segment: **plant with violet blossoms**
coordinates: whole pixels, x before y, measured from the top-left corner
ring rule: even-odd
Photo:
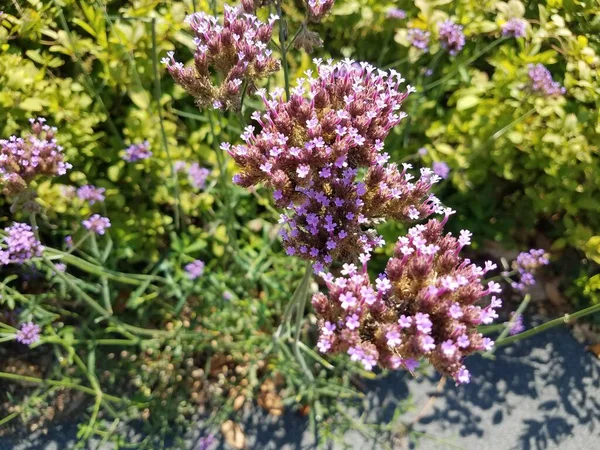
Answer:
[[[402,172],[393,164],[387,164],[389,157],[383,150],[385,137],[406,115],[398,111],[412,88],[400,93],[401,76],[397,72],[385,73],[366,63],[357,64],[350,60],[335,63],[316,60],[317,74],[308,71],[305,78],[299,79],[288,101],[284,100],[283,90],[275,90],[268,98],[265,91],[258,92],[266,108],[265,114],[254,112],[252,117],[260,127],[260,132],[255,134],[256,127],[250,124],[240,138],[246,143],[237,145],[223,144],[222,148],[228,152],[241,169],[233,181],[246,188],[262,182],[274,190],[275,204],[287,211],[280,219],[290,228],[281,232],[288,254],[314,261],[317,272],[334,261],[354,261],[358,254],[384,244],[372,226],[380,219],[415,220],[427,217],[439,207],[439,201],[428,191],[440,179],[428,170],[423,170],[419,179],[414,182],[407,170],[412,166],[404,165]],[[363,179],[359,179],[359,171],[366,171]]]
[[[329,292],[327,296],[321,293],[314,295],[312,303],[319,320],[320,336],[318,346],[323,353],[346,352],[355,361],[360,361],[368,371],[377,365],[392,369],[404,368],[413,371],[424,357],[441,373],[451,377],[458,383],[469,383],[470,375],[463,363],[465,357],[475,352],[492,349],[493,341],[476,330],[478,325],[491,323],[497,316],[496,309],[502,305],[501,300],[494,296],[487,302],[478,304],[484,297],[501,292],[499,284],[491,281],[485,287],[481,277],[496,266],[488,260],[482,269],[459,256],[461,249],[470,243],[471,233],[463,229],[458,239],[449,234],[443,234],[443,228],[451,212],[447,211],[443,221],[432,219],[423,225],[416,225],[398,240],[392,258],[388,261],[385,273],[372,285],[367,272],[368,255],[361,255],[363,264],[360,270],[352,264],[344,265],[343,276],[336,278],[329,274],[324,274]]]
[[[244,92],[254,93],[257,82],[279,70],[279,62],[273,57],[268,45],[271,39],[273,25],[278,16],[271,16],[267,25],[251,14],[243,14],[241,8],[225,5],[223,25],[218,25],[218,18],[199,11],[189,16],[185,19],[195,33],[194,42],[196,46],[192,67],[186,68],[174,59],[174,53],[170,52],[163,62],[176,83],[182,86],[196,101],[200,108],[211,106],[217,109],[239,111]],[[222,78],[220,85],[216,85],[213,79],[214,71]]]
[[[46,124],[46,118],[29,119],[31,126],[31,132],[28,136],[22,137],[11,136],[7,139],[0,139],[0,182],[3,187],[3,192],[13,200],[15,204],[20,202],[19,196],[23,195],[32,181],[39,176],[46,176],[50,177],[64,175],[71,165],[65,162],[61,147],[55,137],[57,129]]]

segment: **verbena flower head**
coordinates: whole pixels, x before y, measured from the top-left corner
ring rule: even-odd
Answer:
[[[366,63],[356,63],[350,60],[324,64],[317,59],[318,72],[315,78],[310,70],[292,91],[289,101],[284,101],[282,91],[274,91],[269,98],[264,91],[259,91],[267,110],[264,114],[254,113],[252,117],[261,128],[256,135],[254,126],[247,127],[241,138],[246,143],[238,145],[223,144],[242,171],[233,179],[237,184],[247,187],[263,183],[273,189],[275,204],[287,210],[280,220],[289,226],[282,233],[287,253],[318,262],[316,269],[331,263],[333,259],[352,260],[361,252],[384,243],[370,228],[380,218],[395,218],[401,220],[415,220],[425,218],[438,208],[439,202],[429,194],[430,186],[440,179],[426,169],[417,181],[408,172],[410,165],[404,165],[401,171],[394,165],[385,164],[389,157],[383,150],[383,142],[391,130],[406,115],[398,110],[412,88],[400,93],[400,84],[404,81],[397,72],[385,73]],[[359,171],[366,173],[361,180]]]
[[[465,46],[465,37],[463,31],[463,27],[450,20],[447,20],[439,25],[439,39],[442,47],[448,51],[450,55],[455,55]]]
[[[209,106],[220,109],[239,110],[242,93],[245,87],[251,94],[256,88],[256,82],[279,70],[279,62],[272,56],[272,52],[267,48],[271,39],[273,24],[279,17],[271,16],[268,23],[263,23],[255,15],[242,13],[242,8],[225,5],[223,25],[219,25],[218,18],[202,12],[198,12],[188,16],[186,21],[194,31],[196,47],[193,66],[186,68],[174,59],[174,53],[170,51],[163,61],[173,79],[195,98],[199,107],[203,108]],[[215,84],[215,72],[222,81],[220,85]]]
[[[92,185],[85,185],[77,189],[77,195],[80,200],[87,201],[91,206],[97,202],[103,202],[105,198],[104,194],[105,192],[105,188],[99,188]]]
[[[30,346],[40,340],[40,334],[41,330],[40,327],[32,322],[28,322],[23,324],[22,324],[21,328],[17,331],[16,335],[16,339],[19,343]]]
[[[305,0],[306,5],[309,19],[314,22],[319,22],[323,17],[329,13],[333,6],[336,0]]]
[[[36,238],[32,227],[28,224],[15,222],[12,226],[5,228],[6,236],[2,239],[6,247],[4,250],[0,250],[0,263],[5,265],[11,263],[22,264],[34,257],[38,257],[42,255],[44,248]]]
[[[194,280],[198,278],[203,274],[205,266],[205,263],[201,260],[195,260],[185,266],[185,270],[187,273],[188,277],[192,280]]]
[[[412,46],[425,52],[428,51],[430,36],[430,32],[417,28],[409,28],[407,36]]]
[[[209,169],[201,167],[196,161],[190,165],[190,167],[188,171],[189,177],[190,182],[194,188],[199,189],[204,189],[205,185],[206,185],[206,181],[210,173]]]
[[[44,117],[30,120],[31,126],[31,134],[23,138],[12,136],[8,139],[0,139],[0,172],[1,182],[7,195],[15,195],[25,190],[30,182],[39,175],[52,176],[63,175],[72,166],[64,161],[63,149],[57,142],[55,136],[57,129],[46,125]]]
[[[438,176],[443,179],[445,179],[448,177],[450,170],[449,166],[444,162],[442,161],[437,161],[433,163],[432,168],[434,173]]]
[[[526,34],[526,27],[527,23],[524,19],[518,18],[512,18],[506,22],[502,26],[502,32],[503,36],[511,36],[517,38],[524,37]]]
[[[109,219],[98,214],[95,214],[82,222],[83,226],[88,230],[96,234],[100,235],[104,235],[107,228],[110,228],[111,224]]]
[[[128,162],[135,162],[146,159],[150,158],[153,154],[150,150],[150,145],[148,141],[143,142],[138,144],[132,144],[126,149],[124,154],[123,159]]]
[[[468,354],[492,348],[493,342],[477,331],[477,325],[491,323],[497,316],[495,310],[501,306],[501,301],[493,295],[485,307],[476,305],[486,296],[500,292],[499,284],[492,282],[483,286],[482,276],[495,266],[488,262],[484,269],[459,256],[461,249],[470,243],[471,234],[464,229],[458,238],[442,233],[448,214],[442,222],[432,218],[426,225],[417,225],[409,230],[408,234],[397,241],[393,257],[387,263],[386,271],[372,285],[366,270],[366,264],[360,269],[352,265],[345,265],[341,277],[335,278],[330,274],[324,275],[329,292],[328,297],[320,293],[313,297],[312,303],[319,319],[320,336],[318,344],[320,351],[327,353],[345,352],[369,370],[376,365],[394,369],[405,368],[413,371],[421,358],[427,358],[437,370],[461,383],[469,382],[469,373],[462,361]]]
[[[392,7],[387,10],[386,15],[388,18],[399,19],[405,19],[407,16],[406,11],[398,8]]]
[[[512,264],[512,268],[517,272],[518,280],[511,283],[511,287],[520,291],[525,291],[530,286],[535,285],[535,280],[534,273],[541,267],[549,264],[548,254],[542,249],[532,249],[527,252],[523,252],[519,254]]]
[[[557,82],[553,80],[550,71],[542,64],[530,64],[528,74],[531,81],[531,87],[534,92],[547,96],[558,96],[566,93],[566,89]]]
[[[249,14],[253,14],[258,8],[265,6],[270,3],[272,3],[272,0],[241,0],[241,6],[244,12]]]

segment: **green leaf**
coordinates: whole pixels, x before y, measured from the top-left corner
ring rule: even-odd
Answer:
[[[456,109],[460,111],[472,108],[478,104],[480,100],[480,98],[476,96],[472,95],[466,95],[468,96],[461,97],[457,102]]]

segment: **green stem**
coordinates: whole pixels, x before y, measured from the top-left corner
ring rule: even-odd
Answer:
[[[294,353],[304,372],[311,381],[314,381],[314,377],[312,373],[309,369],[299,347],[306,304],[308,297],[308,290],[312,273],[312,267],[309,262],[307,265],[306,271],[301,285],[301,289],[297,303],[297,310],[295,336],[293,346]]]
[[[124,142],[116,126],[111,118],[110,112],[99,93],[95,88],[93,81],[85,69],[83,61],[77,51],[67,22],[64,16],[62,9],[56,0],[54,0],[54,3],[57,8],[60,22],[70,44],[82,75],[87,85],[87,89],[91,92],[96,101],[100,104],[106,115],[106,120],[109,127],[115,136],[119,141],[122,147],[125,147]]]
[[[219,137],[217,133],[212,112],[208,110],[209,123],[212,136],[212,145],[218,161],[220,174],[219,174],[221,184],[225,192],[224,193],[223,203],[225,207],[226,221],[226,228],[230,244],[236,254],[239,254],[237,239],[234,228],[234,214],[231,207],[231,191],[229,183],[227,179],[227,167],[225,158],[223,154],[223,150],[219,147],[218,141]]]
[[[164,126],[162,107],[160,101],[161,96],[160,77],[158,67],[157,39],[156,32],[156,19],[152,17],[152,31],[151,35],[152,39],[152,50],[154,78],[154,96],[159,119],[161,133],[162,143],[167,156],[171,171],[171,178],[173,186],[175,201],[175,223],[176,229],[179,229],[181,225],[180,212],[180,200],[179,185],[174,163],[171,157],[166,132]]]
[[[15,374],[4,372],[0,372],[0,378],[23,382],[28,382],[42,385],[59,386],[77,390],[92,395],[96,396],[96,392],[94,389],[64,380],[43,379],[19,374]],[[104,399],[117,403],[122,403],[126,401],[122,398],[106,394],[102,394]]]
[[[102,290],[102,294],[104,306],[107,311],[112,315],[113,313],[109,287],[108,282],[106,275],[102,275],[101,278]],[[99,250],[95,233],[91,233],[91,251],[95,258],[99,259],[101,258]]]
[[[504,329],[498,337],[496,341],[502,341],[510,332],[512,327],[517,320],[520,315],[524,312],[529,303],[531,299],[530,294],[526,294],[524,298],[508,323],[506,324]],[[485,357],[492,357],[497,347],[496,344],[492,349],[482,355]]]
[[[283,12],[281,6],[281,0],[276,1],[276,10],[279,17],[279,44],[281,56],[282,66],[284,73],[285,90],[286,94],[286,100],[289,100],[290,93],[289,68],[287,58],[287,51],[285,42],[286,40],[287,28],[287,24],[283,17]]]
[[[519,334],[496,341],[495,346],[497,347],[511,344],[518,341],[535,335],[561,325],[568,324],[571,320],[580,318],[595,313],[600,312],[600,304],[596,304],[572,314],[566,314],[562,317],[554,319]]]
[[[44,251],[50,255],[60,256],[60,260],[67,264],[74,266],[88,273],[100,277],[104,276],[108,279],[117,282],[139,286],[149,280],[154,281],[159,281],[162,283],[167,284],[167,280],[162,277],[140,274],[132,274],[113,271],[92,263],[73,255],[47,246]],[[53,260],[57,258],[52,258]]]
[[[274,334],[274,337],[276,340],[280,338],[283,332],[283,328],[288,326],[294,309],[298,301],[299,297],[305,289],[305,285],[310,278],[312,274],[312,267],[310,262],[307,262],[304,275],[299,285],[298,285],[286,307],[282,316],[281,322],[277,330]]]
[[[461,68],[469,65],[476,60],[481,56],[498,45],[503,42],[508,38],[503,37],[494,41],[475,54],[464,62],[465,63],[460,64],[443,77],[431,83],[423,88],[420,92],[424,92],[445,82],[452,78]]]

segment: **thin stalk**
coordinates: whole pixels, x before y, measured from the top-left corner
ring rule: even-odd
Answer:
[[[223,153],[218,144],[218,136],[216,133],[216,129],[213,116],[211,111],[207,111],[212,137],[212,145],[216,155],[220,170],[220,181],[224,191],[225,189],[223,203],[225,207],[226,219],[226,228],[230,244],[233,248],[235,253],[239,255],[239,251],[237,239],[234,228],[234,215],[231,206],[231,192],[228,180],[227,179],[227,170],[226,161]]]
[[[443,77],[431,83],[423,88],[420,92],[424,92],[445,82],[452,78],[461,68],[469,65],[476,60],[481,56],[498,45],[506,40],[507,38],[503,37],[496,40],[489,44],[480,51],[476,53],[471,57],[461,64],[456,67],[451,71]]]
[[[121,147],[126,147],[119,131],[111,118],[110,112],[99,93],[95,88],[93,81],[86,71],[82,60],[75,48],[75,45],[67,22],[64,16],[62,9],[56,0],[53,1],[58,11],[59,21],[68,38],[69,43],[73,49],[73,53],[79,66],[79,68],[87,86],[87,88],[92,94],[98,103],[100,104],[106,115],[106,121],[109,127],[115,136],[120,141]]]
[[[50,255],[48,259],[59,259],[67,264],[74,266],[86,272],[100,277],[105,276],[110,280],[114,281],[138,286],[144,284],[147,280],[158,281],[166,285],[168,281],[162,277],[142,274],[135,274],[113,271],[97,265],[71,254],[50,247],[46,247],[45,251]],[[61,258],[53,258],[52,255],[58,256]]]
[[[101,278],[102,289],[102,293],[104,308],[112,315],[113,313],[109,287],[108,282],[106,275],[102,275]],[[98,247],[97,240],[95,233],[91,234],[91,251],[95,258],[100,258],[100,252]]]
[[[274,335],[275,340],[281,337],[284,327],[289,325],[289,323],[291,316],[300,296],[305,288],[306,280],[310,279],[312,272],[312,267],[310,263],[311,262],[307,262],[304,275],[302,280],[294,292],[284,311],[280,324],[277,330]]]
[[[296,328],[293,346],[294,353],[303,370],[310,380],[314,382],[314,377],[312,373],[309,369],[299,347],[306,304],[308,297],[308,289],[312,272],[312,266],[308,266],[303,281],[303,285],[297,304]]]
[[[175,223],[176,229],[180,229],[181,224],[180,211],[180,199],[179,186],[176,172],[173,161],[170,154],[166,132],[164,127],[164,123],[161,103],[160,102],[161,94],[160,79],[158,67],[157,41],[156,30],[156,19],[152,17],[152,31],[151,35],[152,39],[152,51],[154,79],[154,97],[158,114],[163,146],[167,156],[171,171],[171,178],[173,186],[175,201]]]
[[[286,94],[286,100],[289,100],[290,94],[289,65],[288,67],[286,43],[287,25],[283,17],[283,12],[281,6],[281,0],[276,1],[276,10],[279,17],[279,48],[281,55],[282,66],[284,73],[285,90]]]
[[[599,312],[600,312],[600,304],[596,304],[572,314],[566,314],[562,317],[557,318],[516,335],[507,337],[501,340],[500,339],[496,341],[495,346],[496,347],[512,344],[513,343],[527,338],[561,325],[568,324],[571,320],[576,319]]]
[[[501,341],[509,334],[512,327],[517,320],[520,315],[524,312],[529,303],[531,299],[530,294],[526,294],[524,298],[508,323],[506,324],[504,329],[498,337],[496,341]],[[492,349],[482,355],[485,357],[492,358],[497,347],[495,345]]]
[[[62,380],[43,379],[24,375],[4,372],[0,372],[0,378],[23,382],[28,382],[42,385],[46,384],[52,386],[58,386],[77,390],[95,396],[96,392],[91,388],[77,384],[73,382]],[[106,394],[103,394],[103,398],[109,401],[117,403],[122,403],[126,401],[122,398]]]

